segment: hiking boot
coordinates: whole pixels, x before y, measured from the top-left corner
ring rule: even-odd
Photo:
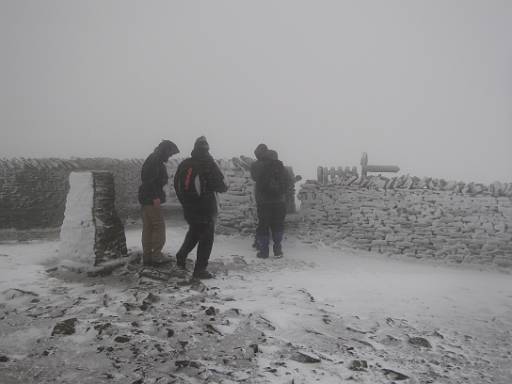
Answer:
[[[143,255],[142,260],[142,265],[147,266],[149,266],[151,263],[151,258],[147,256]]]
[[[273,247],[273,252],[275,257],[282,257],[283,255],[282,247],[281,244],[274,244]]]
[[[210,279],[214,278],[214,275],[208,271],[207,270],[203,270],[201,271],[194,271],[192,277],[196,279]]]
[[[269,257],[269,254],[267,250],[267,252],[261,251],[259,251],[256,256],[258,257],[256,258],[260,258],[265,259]]]
[[[154,256],[151,258],[151,262],[156,265],[167,264],[165,263],[170,263],[171,259],[170,258],[163,255],[164,254],[161,254]]]
[[[178,255],[176,255],[176,263],[177,267],[182,269],[186,269],[186,258],[182,257],[181,257]]]
[[[143,265],[146,266],[159,266],[170,262],[170,258],[164,257],[164,256],[160,254],[160,255],[149,258],[147,258],[143,259]]]

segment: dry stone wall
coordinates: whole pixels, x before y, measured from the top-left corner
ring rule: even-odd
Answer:
[[[217,227],[219,232],[224,233],[248,233],[254,231],[256,220],[256,212],[254,196],[254,183],[251,178],[249,170],[251,163],[255,160],[242,156],[239,158],[234,158],[228,161],[220,161],[219,165],[225,176],[229,188],[227,192],[218,195],[220,208]]]
[[[137,203],[136,198],[137,182],[142,164],[142,160],[121,160],[101,158],[91,159],[0,159],[0,231],[4,233],[32,231],[34,235],[38,230],[44,233],[49,229],[55,229],[57,233],[63,221],[66,197],[69,191],[69,174],[74,171],[102,170],[109,171],[114,175],[116,195],[116,207],[121,216],[125,218]]]
[[[413,257],[442,259],[451,261],[508,266],[512,265],[512,183],[496,183],[487,186],[482,184],[453,182],[441,180],[403,176],[391,178],[376,176],[361,178],[352,172],[338,174],[330,180],[309,181],[303,185],[298,195],[301,205],[300,213],[302,221],[300,232],[305,238],[344,245],[382,253],[401,254]]]
[[[69,191],[69,176],[71,172],[90,171],[108,171],[113,174],[115,191],[115,207],[121,220],[140,217],[140,207],[136,197],[140,181],[140,175],[143,159],[131,159],[123,160],[104,158],[78,159],[52,159],[0,159],[0,239],[25,239],[41,237],[57,237],[64,218],[66,198]],[[229,186],[229,192],[218,195],[221,207],[218,222],[219,231],[227,233],[251,231],[254,227],[255,217],[253,190],[253,182],[250,178],[249,169],[252,159],[244,156],[227,160],[219,160],[218,164],[226,176]],[[167,164],[168,172],[170,178],[166,190],[168,200],[164,207],[179,206],[172,183],[174,174],[181,159],[171,158]]]

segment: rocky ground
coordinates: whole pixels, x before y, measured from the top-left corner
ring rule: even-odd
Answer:
[[[311,383],[510,383],[512,378],[511,299],[502,316],[470,320],[459,327],[448,322],[416,321],[413,311],[396,317],[396,311],[374,313],[343,310],[332,301],[317,297],[307,284],[292,283],[286,276],[304,273],[315,275],[321,255],[315,261],[290,255],[281,259],[257,260],[249,249],[240,249],[249,240],[220,238],[222,256],[212,257],[211,270],[216,273],[216,279],[201,282],[192,280],[172,264],[158,269],[141,268],[139,264],[129,264],[114,271],[112,275],[90,277],[59,267],[40,272],[30,284],[2,288],[0,299],[0,382],[4,384],[21,383]],[[9,258],[14,247],[0,250],[3,259]],[[512,287],[509,283],[503,295],[512,297]],[[307,246],[296,243],[302,249]],[[359,298],[363,306],[364,296]]]

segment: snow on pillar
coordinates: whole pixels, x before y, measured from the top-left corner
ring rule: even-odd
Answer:
[[[113,176],[110,172],[100,171],[92,172],[71,172],[69,179],[70,187],[66,202],[65,216],[60,235],[61,242],[59,252],[61,257],[86,265],[97,265],[103,262],[127,255],[125,234],[123,226],[115,210],[114,201],[115,196]]]

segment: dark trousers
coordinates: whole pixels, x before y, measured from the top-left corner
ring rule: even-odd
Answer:
[[[256,231],[256,240],[258,244],[258,248],[263,252],[268,252],[268,248],[270,237],[269,233],[271,234],[275,246],[281,244],[284,232],[284,222],[286,214],[286,206],[285,202],[278,202],[274,203],[261,203],[257,205],[258,221],[258,225]]]
[[[197,244],[197,256],[194,271],[201,271],[206,270],[213,245],[214,239],[215,222],[213,221],[206,223],[197,223],[189,222],[189,228],[182,245],[176,256],[178,259],[185,260],[188,255],[194,248]]]

